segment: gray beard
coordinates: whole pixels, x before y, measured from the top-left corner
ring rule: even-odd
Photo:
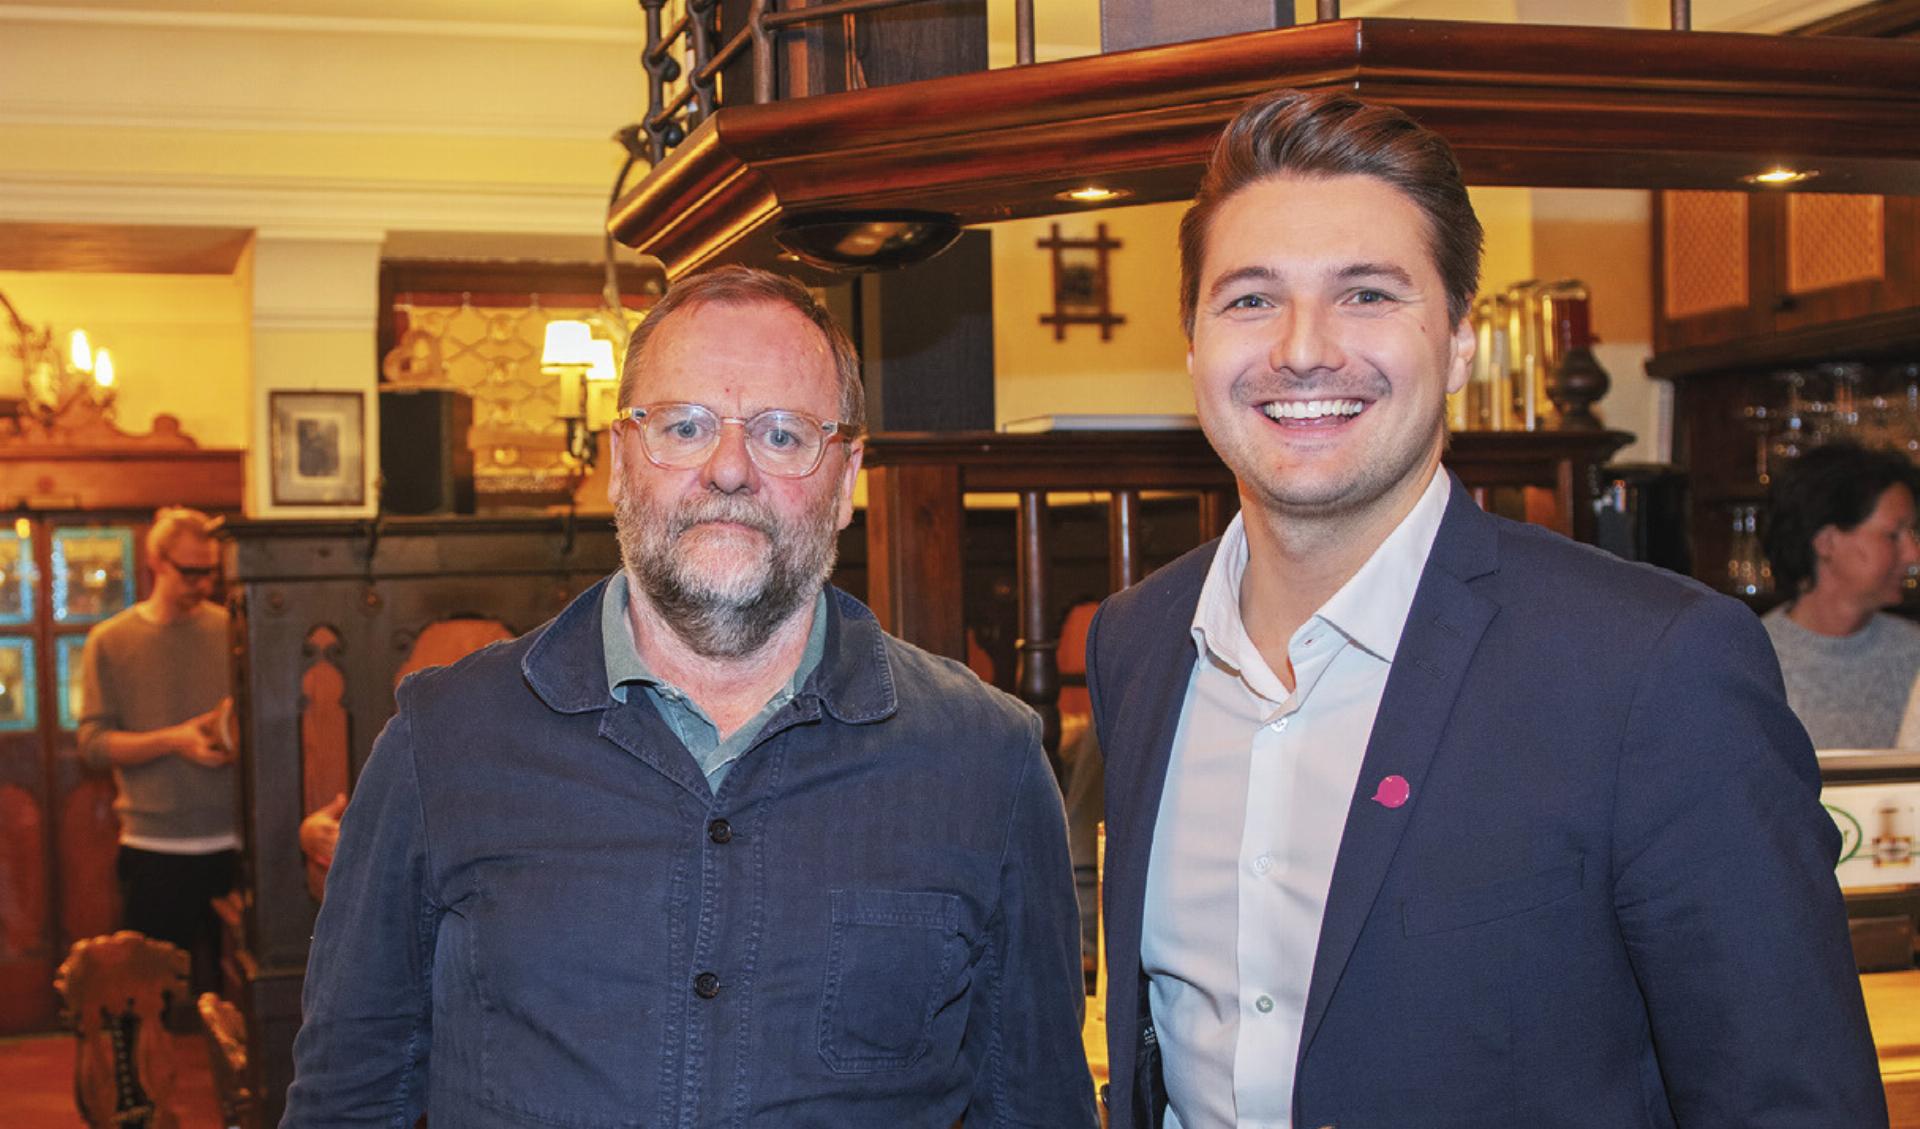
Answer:
[[[762,503],[744,496],[713,494],[685,504],[672,513],[642,504],[630,490],[615,505],[616,528],[624,565],[673,632],[695,653],[708,658],[737,658],[756,652],[803,606],[814,600],[832,571],[837,551],[837,496],[829,491],[815,508],[784,522]],[[679,538],[697,524],[715,520],[736,522],[760,531],[770,543],[757,567],[721,577],[693,570],[676,550]]]

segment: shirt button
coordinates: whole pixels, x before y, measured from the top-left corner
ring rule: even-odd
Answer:
[[[1256,1010],[1264,1014],[1269,1013],[1274,1009],[1275,1004],[1273,999],[1269,995],[1262,994],[1256,998],[1255,1003]]]
[[[1281,732],[1285,731],[1291,718],[1283,717],[1271,723],[1270,728],[1275,732]]]
[[[729,823],[723,819],[715,819],[708,825],[707,832],[711,841],[717,844],[725,844],[731,841],[732,835]]]
[[[1266,854],[1261,854],[1254,859],[1253,864],[1253,868],[1257,874],[1265,874],[1269,872],[1272,866],[1272,861],[1270,856]]]
[[[710,972],[702,972],[695,977],[693,983],[694,992],[699,998],[711,1000],[719,994],[720,986],[718,977]]]

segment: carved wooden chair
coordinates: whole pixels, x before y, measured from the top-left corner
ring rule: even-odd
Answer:
[[[221,1110],[223,1129],[256,1129],[258,1112],[254,1095],[248,1083],[248,1057],[244,1020],[235,1006],[211,991],[199,996],[198,1010],[207,1040],[214,1084]]]
[[[86,1124],[95,1129],[178,1129],[179,1121],[172,1104],[176,1078],[173,1043],[162,1022],[170,998],[185,999],[190,965],[189,954],[175,946],[130,930],[76,942],[54,979],[79,1043],[75,1069],[76,1100]]]

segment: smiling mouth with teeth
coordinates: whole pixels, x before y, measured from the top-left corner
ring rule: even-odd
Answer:
[[[1278,421],[1304,421],[1337,420],[1356,416],[1366,408],[1365,401],[1350,399],[1317,399],[1317,400],[1270,401],[1260,406],[1261,412],[1270,419]]]

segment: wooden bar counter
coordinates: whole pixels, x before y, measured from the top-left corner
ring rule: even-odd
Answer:
[[[1892,1129],[1920,1129],[1920,969],[1862,975],[1861,982],[1871,1023],[1888,1102]]]

